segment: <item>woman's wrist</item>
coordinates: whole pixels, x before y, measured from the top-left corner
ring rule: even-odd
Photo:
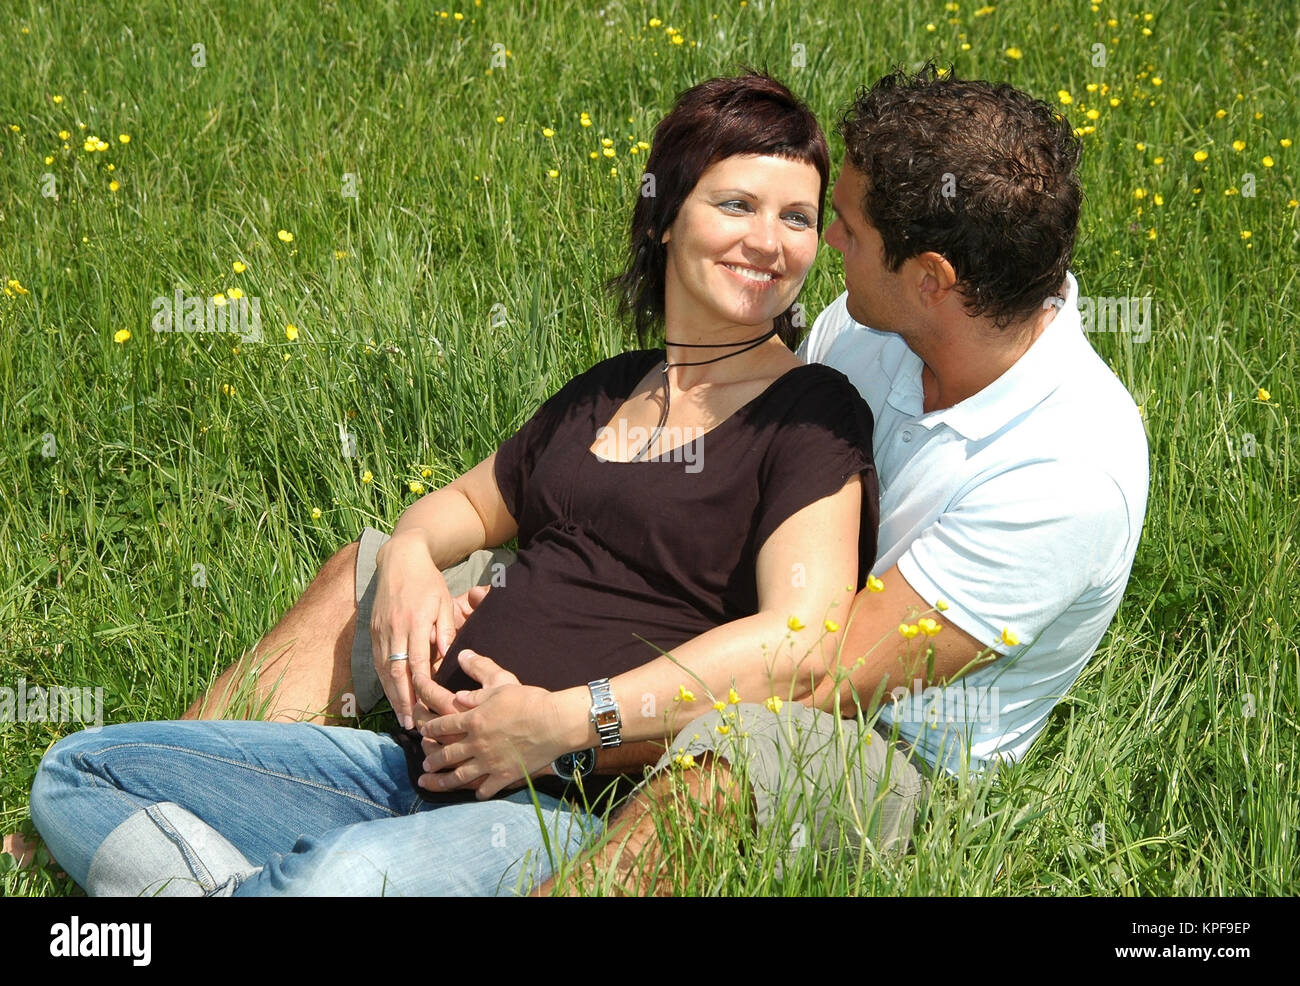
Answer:
[[[572,752],[600,745],[599,735],[590,719],[591,699],[587,686],[583,685],[553,693],[560,732],[560,737],[565,745],[565,752]]]

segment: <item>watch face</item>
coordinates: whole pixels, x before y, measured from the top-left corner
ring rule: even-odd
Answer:
[[[594,749],[587,749],[573,754],[573,760],[574,774],[585,776],[591,773],[595,767],[596,753]]]

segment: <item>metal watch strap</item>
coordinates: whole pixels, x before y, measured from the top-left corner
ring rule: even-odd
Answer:
[[[593,702],[590,712],[590,720],[595,727],[600,739],[600,747],[605,748],[621,746],[621,721],[618,705],[615,701],[608,677],[587,683]]]

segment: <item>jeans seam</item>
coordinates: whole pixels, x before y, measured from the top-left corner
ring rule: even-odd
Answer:
[[[101,754],[116,750],[140,748],[150,750],[166,750],[209,759],[235,767],[241,767],[257,773],[303,785],[322,791],[341,796],[386,812],[393,817],[402,817],[400,813],[388,806],[345,790],[328,785],[250,764],[244,761],[196,750],[189,747],[166,744],[136,742],[96,748],[94,753]],[[75,756],[88,758],[91,754],[87,752],[78,752]],[[115,785],[111,785],[115,791],[121,791]]]
[[[188,843],[158,809],[161,802],[149,806],[143,810],[155,825],[177,848],[205,894],[216,889],[216,883],[211,872]]]

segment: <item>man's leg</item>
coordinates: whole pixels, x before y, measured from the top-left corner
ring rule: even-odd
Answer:
[[[247,654],[222,673],[208,692],[196,699],[181,719],[220,719],[237,712],[247,713],[268,702],[263,716],[270,721],[338,722],[344,712],[342,696],[350,690],[352,650],[357,609],[354,580],[358,543],[353,541],[329,558],[298,601],[285,614],[277,625]]]
[[[55,859],[92,895],[277,895],[480,894],[509,893],[550,875],[552,862],[579,850],[595,821],[542,794],[535,807],[524,790],[507,799],[434,805],[421,800],[407,778],[404,753],[390,737],[361,730],[300,724],[229,721],[125,724],[77,734],[57,743],[43,761],[32,793],[31,812]]]
[[[577,893],[576,885],[607,888],[613,879],[615,892],[638,895],[671,893],[658,833],[666,813],[675,812],[675,821],[689,829],[697,811],[720,813],[730,809],[748,792],[757,831],[783,825],[789,828],[791,849],[803,844],[830,849],[860,846],[867,839],[880,851],[901,852],[907,848],[919,805],[928,795],[930,784],[917,765],[915,755],[904,752],[880,731],[793,703],[786,703],[778,714],[760,705],[743,704],[693,720],[670,746],[651,777],[610,826],[603,844],[581,857],[561,879],[540,887],[538,893]],[[694,765],[674,776],[669,767],[684,761]]]
[[[532,896],[579,895],[579,888],[599,888],[613,896],[654,896],[671,894],[669,876],[664,870],[664,854],[660,844],[659,819],[672,810],[685,829],[692,829],[698,811],[721,813],[740,795],[726,761],[706,757],[700,768],[683,772],[680,781],[665,771],[657,772],[617,813],[600,845],[584,854],[559,877],[549,880],[534,891]]]
[[[332,555],[298,601],[250,653],[222,673],[213,687],[187,710],[182,719],[248,718],[257,713],[269,721],[336,723],[372,709],[384,696],[371,662],[369,627],[373,599],[376,552],[390,537],[368,526],[358,539]],[[477,550],[462,562],[441,572],[453,597],[477,585],[490,585],[494,577],[515,559],[508,549]]]

